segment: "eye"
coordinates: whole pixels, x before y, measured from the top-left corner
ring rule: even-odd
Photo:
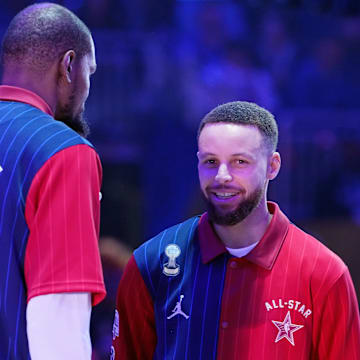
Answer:
[[[214,159],[205,159],[203,162],[204,165],[211,167],[216,166],[217,161]]]
[[[235,164],[239,166],[240,164],[240,166],[244,165],[248,163],[246,160],[242,159],[236,159],[235,162]]]

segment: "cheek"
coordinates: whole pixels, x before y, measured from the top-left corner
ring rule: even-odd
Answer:
[[[247,183],[249,188],[255,188],[259,186],[261,186],[266,182],[267,178],[266,170],[264,169],[254,169],[254,171],[246,175],[249,175],[247,176],[243,176],[242,180]]]
[[[201,184],[203,183],[208,176],[206,174],[205,170],[200,166],[198,166],[198,175],[200,183]]]
[[[82,83],[81,90],[83,100],[84,102],[87,98],[89,94],[90,84],[89,79],[83,79]]]
[[[85,83],[87,94],[89,94],[90,86],[90,81],[89,77],[86,77],[86,82]]]
[[[214,181],[215,177],[216,177],[217,171],[216,169],[210,169],[199,166],[198,167],[198,174],[200,185],[201,188],[204,189],[210,184]]]
[[[89,93],[90,85],[90,81],[88,77],[83,74],[78,78],[78,79],[76,82],[76,90],[78,98],[84,101],[88,97]]]

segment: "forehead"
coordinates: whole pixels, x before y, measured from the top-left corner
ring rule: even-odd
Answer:
[[[255,151],[263,147],[263,137],[260,131],[256,126],[252,125],[225,123],[209,123],[204,126],[199,137],[198,144],[200,152],[207,152],[215,154],[219,152],[239,153],[245,151]]]

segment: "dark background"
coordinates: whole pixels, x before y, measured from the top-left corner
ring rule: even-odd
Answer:
[[[92,333],[95,359],[108,359],[116,288],[130,251],[161,230],[203,210],[199,192],[196,168],[196,129],[201,118],[217,104],[234,100],[254,101],[272,111],[278,120],[280,132],[279,148],[283,163],[279,176],[270,186],[269,198],[278,202],[291,220],[318,238],[342,257],[349,267],[359,297],[360,293],[359,237],[360,228],[360,2],[351,0],[246,0],[242,1],[140,0],[66,0],[57,2],[73,10],[91,29],[96,44],[98,69],[92,81],[92,87],[87,104],[87,116],[92,128],[91,140],[101,156],[104,170],[101,235],[101,247],[108,298],[93,310]],[[0,3],[0,36],[4,32],[11,18],[20,10],[33,2],[21,0],[7,0]]]

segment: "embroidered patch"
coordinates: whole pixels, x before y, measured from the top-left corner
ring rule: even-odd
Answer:
[[[168,258],[168,262],[165,263],[163,269],[163,273],[168,276],[174,276],[178,275],[180,271],[180,267],[176,262],[176,258],[180,256],[181,251],[178,245],[174,244],[169,244],[165,249],[165,253]]]
[[[275,299],[268,301],[264,302],[265,307],[268,312],[274,310],[287,308],[288,310],[292,310],[296,311],[301,314],[304,318],[308,318],[312,313],[312,312],[313,311],[300,301],[295,300],[291,299],[287,299],[277,298],[279,299]]]
[[[177,315],[181,315],[182,316],[186,318],[184,319],[188,319],[190,317],[184,313],[181,308],[181,304],[184,297],[184,295],[180,295],[180,299],[176,304],[176,305],[172,311],[172,314],[167,317],[167,319],[170,319]]]
[[[275,340],[275,344],[279,341],[284,338],[288,340],[289,341],[291,345],[295,346],[294,337],[294,332],[304,327],[303,325],[292,324],[291,321],[290,311],[288,311],[283,322],[271,320],[273,323],[279,331]]]

